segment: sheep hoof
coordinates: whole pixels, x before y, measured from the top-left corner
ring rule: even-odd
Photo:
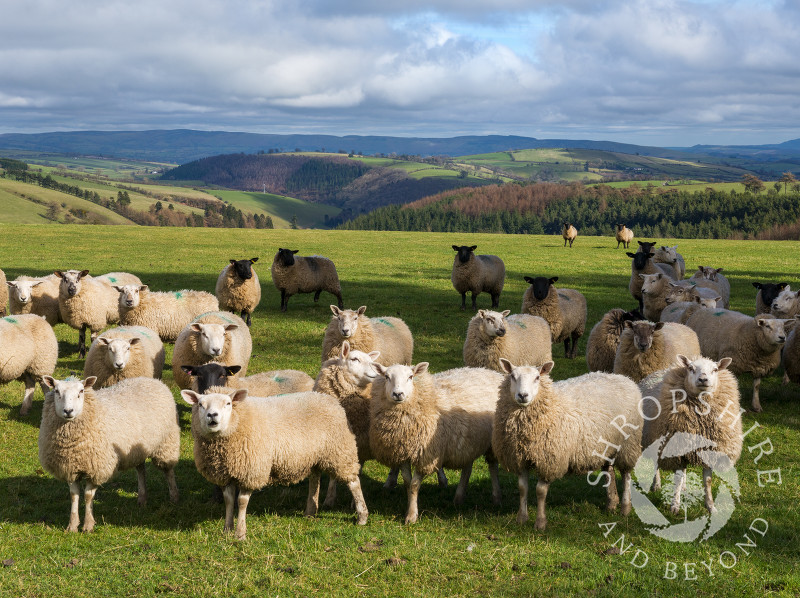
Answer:
[[[405,524],[407,525],[416,523],[417,519],[417,514],[408,514],[405,519]]]
[[[755,405],[755,404],[751,406],[751,411],[755,412],[756,413],[761,413],[762,411],[762,407],[759,405]]]
[[[528,517],[527,513],[518,513],[516,520],[519,525],[523,525],[528,522]]]
[[[78,523],[71,523],[65,530],[66,533],[74,533],[78,532]]]
[[[606,506],[606,510],[609,512],[615,512],[619,504],[618,501],[608,501]]]
[[[454,498],[454,505],[459,506],[463,505],[465,498],[463,494],[456,494]]]
[[[333,509],[335,502],[333,499],[326,498],[326,499],[323,503],[322,507],[325,509]]]
[[[137,502],[138,506],[142,507],[146,506],[147,499],[146,495],[142,495],[138,497]]]
[[[28,415],[30,411],[30,407],[27,407],[23,406],[20,410],[19,416],[24,417]]]
[[[534,526],[536,530],[545,530],[546,528],[546,518],[542,517],[542,518],[537,517],[536,521]]]
[[[670,512],[674,515],[679,515],[681,510],[679,505],[672,505],[670,508]]]
[[[622,516],[628,516],[631,512],[632,508],[631,503],[623,503],[621,507],[621,508],[620,512]]]
[[[357,518],[355,523],[358,525],[366,525],[368,518],[368,514],[366,513],[362,513],[357,515]]]
[[[92,533],[94,530],[95,524],[94,520],[90,522],[85,522],[82,531],[85,533]]]

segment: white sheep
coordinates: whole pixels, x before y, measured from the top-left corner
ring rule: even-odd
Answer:
[[[57,380],[45,375],[43,383],[52,390],[46,396],[39,435],[39,458],[43,468],[56,478],[69,483],[71,503],[68,531],[77,532],[79,524],[80,481],[84,481],[85,514],[83,532],[94,530],[93,501],[96,490],[117,472],[136,467],[138,479],[138,504],[145,505],[147,497],[145,482],[145,461],[149,458],[166,476],[171,501],[178,502],[178,492],[174,472],[180,456],[180,428],[178,424],[176,404],[171,392],[162,382],[151,378],[130,378],[108,388],[96,391],[92,387],[95,378]]]
[[[251,326],[251,315],[261,301],[261,288],[258,276],[253,267],[258,257],[249,259],[237,260],[230,259],[230,264],[223,269],[218,278],[215,289],[215,294],[219,301],[219,307],[224,310],[234,312],[241,312],[241,317],[246,319],[247,326]]]
[[[617,245],[616,249],[619,249],[621,243],[625,249],[629,248],[629,243],[634,239],[634,234],[632,230],[628,228],[625,224],[617,224],[617,229],[615,239],[617,241]]]
[[[790,285],[786,282],[774,283],[768,283],[752,282],[753,287],[758,289],[756,297],[756,315],[763,313],[770,313],[771,307],[774,300],[783,289]]]
[[[548,375],[555,364],[548,362],[539,367],[516,366],[504,358],[500,363],[505,373],[494,419],[492,446],[495,455],[503,466],[518,476],[520,498],[517,522],[523,525],[528,519],[527,501],[529,470],[535,470],[538,478],[536,489],[537,502],[536,529],[543,530],[546,526],[545,502],[550,483],[570,473],[582,474],[603,469],[595,478],[588,477],[590,484],[596,485],[604,476],[608,499],[607,510],[614,511],[619,503],[614,468],[620,469],[623,478],[621,515],[629,515],[631,508],[631,472],[641,453],[642,416],[639,412],[640,392],[636,384],[624,376],[595,372],[554,383]]]
[[[672,267],[674,272],[673,277],[676,280],[680,280],[684,278],[685,274],[685,262],[683,256],[677,252],[677,245],[669,247],[662,246],[654,251],[653,262],[659,264],[666,264]]]
[[[4,384],[14,380],[20,380],[26,385],[19,415],[26,416],[31,408],[37,379],[41,380],[42,376],[54,374],[58,356],[58,342],[52,328],[43,317],[33,314],[23,314],[3,317],[0,321],[0,349],[2,353],[0,360],[0,383]]]
[[[396,363],[411,364],[413,350],[413,338],[410,330],[402,319],[388,316],[369,318],[365,316],[366,306],[362,306],[355,310],[343,310],[331,304],[332,317],[325,331],[322,349],[322,362],[337,357],[344,342],[349,342],[351,349],[366,352],[377,351],[381,354],[380,363],[387,365]]]
[[[318,256],[303,257],[294,255],[300,251],[280,248],[274,257],[271,269],[271,274],[274,286],[281,292],[281,311],[287,311],[289,298],[298,293],[314,293],[314,302],[317,302],[322,291],[328,292],[337,297],[339,309],[343,308],[341,287],[335,265],[329,258]]]
[[[614,373],[625,375],[637,383],[654,372],[668,367],[673,364],[678,354],[701,355],[701,345],[695,332],[686,325],[661,322],[655,323],[645,320],[631,322],[626,321],[614,362]]]
[[[641,275],[662,273],[671,278],[674,276],[674,268],[665,264],[656,264],[652,260],[654,253],[651,248],[654,243],[638,241],[640,246],[638,251],[634,253],[626,251],[626,255],[632,259],[631,268],[631,276],[629,284],[629,291],[633,297],[639,302],[640,310],[643,306],[642,289],[643,279]]]
[[[499,504],[500,492],[496,462],[491,451],[492,420],[502,374],[483,368],[461,368],[442,372],[433,376],[427,373],[428,363],[422,362],[412,367],[398,364],[387,367],[377,363],[373,366],[379,374],[372,386],[369,441],[373,457],[381,463],[390,467],[400,467],[407,490],[408,504],[405,524],[416,523],[418,516],[418,495],[423,478],[442,467],[461,470],[461,477],[454,499],[455,504],[463,503],[474,460],[484,454],[490,469],[493,501]]]
[[[698,296],[693,296],[691,301],[681,301],[669,304],[666,307],[661,313],[660,321],[665,322],[673,322],[681,324],[685,324],[691,315],[698,309],[716,309],[719,297],[711,298],[702,298]]]
[[[788,283],[777,295],[768,307],[768,312],[778,318],[794,318],[800,311],[800,291],[793,291]]]
[[[173,351],[172,364],[173,379],[180,389],[186,389],[191,387],[191,377],[183,370],[181,366],[197,366],[214,361],[223,365],[238,365],[242,367],[238,375],[245,376],[252,351],[252,339],[248,328],[243,320],[238,316],[229,312],[216,311],[200,315],[184,328],[176,340]]]
[[[454,261],[451,274],[451,281],[456,291],[461,294],[462,299],[461,310],[466,310],[466,293],[470,291],[472,300],[472,308],[477,309],[477,296],[483,292],[488,292],[492,298],[491,308],[499,307],[499,298],[504,285],[505,275],[505,265],[500,257],[493,255],[477,255],[473,252],[478,246],[462,246],[452,245],[453,250],[457,252]]]
[[[7,279],[5,273],[0,269],[0,316],[5,316],[7,313],[7,305],[9,298],[9,290],[7,287]]]
[[[9,305],[11,314],[22,314],[31,313],[43,316],[52,327],[62,321],[59,306],[59,278],[53,274],[43,277],[18,276],[14,281],[8,281],[9,293]]]
[[[613,372],[614,361],[625,321],[629,320],[633,321],[644,319],[638,309],[628,312],[619,308],[615,308],[606,313],[603,317],[592,329],[587,340],[586,353],[586,360],[589,371]]]
[[[470,367],[483,367],[500,371],[500,357],[525,365],[540,365],[552,359],[551,331],[547,321],[542,318],[525,314],[509,315],[510,311],[497,312],[488,310],[479,310],[469,323],[463,350],[464,365]]]
[[[188,290],[157,292],[151,291],[147,285],[130,284],[128,285],[115,285],[114,289],[119,293],[118,304],[120,323],[126,326],[145,326],[155,331],[164,342],[174,342],[183,329],[199,315],[219,310],[218,299],[213,295],[205,291]]]
[[[92,376],[96,378],[95,388],[101,388],[113,385],[125,379],[138,377],[161,378],[165,357],[164,346],[156,332],[143,326],[128,326],[109,329],[100,334],[90,346],[84,366],[83,374],[85,378]]]
[[[290,369],[266,371],[240,378],[236,376],[242,368],[238,365],[227,366],[215,362],[211,362],[199,366],[183,365],[182,370],[192,377],[191,389],[202,394],[210,387],[219,386],[240,389],[246,389],[252,396],[269,396],[308,391],[313,389],[314,379],[306,373],[299,370]]]
[[[564,240],[564,247],[566,247],[568,242],[571,249],[574,241],[577,237],[578,233],[576,228],[572,224],[568,222],[564,222],[562,228],[562,237]]]
[[[695,284],[699,287],[707,288],[717,293],[722,298],[720,307],[728,309],[730,300],[730,284],[727,278],[721,274],[723,268],[715,268],[699,266],[697,271],[690,277],[689,281]]]
[[[308,392],[270,397],[248,397],[248,390],[213,387],[203,396],[191,390],[182,390],[181,395],[192,407],[192,428],[195,464],[201,475],[216,486],[223,486],[226,511],[224,531],[232,531],[234,498],[238,488],[238,508],[235,536],[239,541],[246,538],[246,510],[252,491],[274,484],[291,485],[309,478],[309,492],[304,515],[310,517],[317,513],[321,472],[347,483],[354,499],[358,525],[366,524],[368,515],[359,480],[359,464],[355,438],[348,427],[345,412],[336,399],[322,393]]]

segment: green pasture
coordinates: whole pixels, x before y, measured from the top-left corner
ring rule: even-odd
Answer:
[[[323,204],[308,202],[300,199],[268,193],[226,190],[215,190],[210,192],[246,212],[263,213],[272,217],[275,228],[289,228],[293,217],[297,216],[297,225],[302,228],[322,228],[325,224],[325,216],[334,217],[341,211],[338,207]]]
[[[552,484],[548,498],[548,528],[542,532],[515,523],[518,495],[516,477],[501,471],[503,505],[492,507],[488,471],[483,461],[476,462],[465,504],[457,509],[452,503],[458,472],[448,471],[451,486],[440,490],[433,475],[422,484],[419,523],[404,527],[405,489],[382,490],[387,468],[369,461],[361,479],[371,518],[365,527],[355,527],[346,489],[340,486],[337,507],[310,520],[302,517],[307,487],[267,488],[252,497],[248,511],[248,538],[242,544],[223,534],[223,506],[211,502],[211,487],[194,468],[188,406],[180,399],[168,366],[163,377],[176,397],[182,430],[182,458],[176,472],[182,500],[176,505],[169,503],[163,476],[148,464],[148,505],[136,506],[136,472],[124,471],[98,491],[95,504],[96,530],[91,534],[65,534],[70,504],[67,486],[41,470],[36,449],[43,396],[38,388],[30,416],[19,417],[22,383],[11,382],[0,390],[0,596],[309,596],[314,595],[363,596],[795,596],[799,595],[800,388],[780,385],[781,371],[765,379],[760,390],[764,413],[743,415],[744,430],[752,429],[737,467],[742,495],[728,524],[704,543],[672,543],[652,535],[637,516],[605,513],[605,492],[578,474]],[[316,376],[332,297],[324,293],[317,305],[309,294],[291,297],[287,313],[279,312],[280,296],[270,281],[269,267],[278,246],[331,257],[337,266],[346,307],[368,306],[367,316],[402,316],[415,335],[415,362],[429,361],[434,372],[461,366],[464,336],[472,311],[460,312],[460,298],[449,282],[455,244],[477,245],[477,252],[501,255],[508,270],[499,308],[519,312],[526,275],[559,276],[558,286],[577,288],[588,297],[589,321],[575,361],[565,360],[562,347],[553,347],[556,379],[585,374],[585,343],[591,326],[610,308],[635,306],[627,290],[631,263],[611,237],[578,237],[573,249],[564,249],[561,236],[535,236],[298,230],[260,230],[6,225],[0,238],[0,265],[10,280],[21,274],[46,274],[57,268],[87,268],[96,274],[120,269],[135,273],[154,290],[198,289],[212,292],[218,275],[228,260],[255,257],[264,297],[252,320],[253,352],[248,373],[295,367]],[[754,313],[754,280],[799,282],[795,242],[661,240],[680,249],[691,271],[698,265],[724,266],[732,285],[732,308]],[[60,348],[57,378],[83,370],[77,351],[78,333],[62,324],[56,327]],[[779,470],[782,482],[759,485],[758,471]],[[749,407],[751,379],[741,378],[742,406]],[[764,536],[748,530],[758,518],[769,524]],[[762,449],[752,447],[770,440],[772,452],[755,461]],[[689,519],[703,515],[702,503],[688,509]],[[489,296],[480,295],[478,306],[489,308]]]
[[[62,168],[115,179],[124,179],[135,175],[140,176],[152,176],[153,171],[176,166],[171,164],[133,160],[125,160],[92,156],[75,156],[63,154],[20,150],[0,150],[0,156],[7,156],[24,161],[32,165],[37,165],[55,168]]]

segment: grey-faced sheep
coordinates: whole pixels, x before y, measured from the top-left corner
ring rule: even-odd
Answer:
[[[636,309],[627,312],[619,308],[615,308],[606,313],[603,317],[592,329],[588,338],[586,350],[586,360],[589,371],[596,371],[612,373],[617,349],[624,326],[626,320],[634,321],[644,319],[643,315]]]
[[[213,361],[225,365],[238,365],[242,367],[238,375],[245,376],[252,351],[252,339],[248,328],[243,320],[238,316],[229,312],[216,311],[200,315],[184,328],[175,343],[172,360],[173,379],[180,389],[190,388],[192,378],[183,370],[181,366],[199,366]]]
[[[690,277],[690,281],[700,287],[710,289],[718,294],[722,299],[722,303],[721,307],[728,309],[730,298],[730,284],[726,277],[720,273],[724,268],[715,269],[710,267],[699,266],[697,271]]]
[[[114,285],[115,289],[118,293],[118,307],[121,323],[126,326],[145,326],[155,331],[164,342],[174,342],[185,327],[201,314],[219,310],[218,299],[213,295],[205,291],[187,290],[160,292],[151,291],[147,285],[132,284],[128,285]]]
[[[587,316],[587,305],[585,297],[575,289],[556,289],[553,284],[559,278],[533,277],[527,276],[523,279],[531,285],[524,293],[521,310],[522,313],[542,317],[550,325],[552,342],[559,343],[563,341],[565,350],[565,356],[572,359],[576,357],[578,339],[584,334]]]
[[[706,299],[693,295],[691,301],[681,301],[669,304],[661,313],[660,321],[665,322],[673,322],[681,324],[685,324],[691,315],[699,309],[716,309],[719,297]]]
[[[335,358],[339,355],[342,346],[345,341],[349,342],[351,348],[367,353],[374,351],[380,352],[379,362],[386,365],[391,365],[396,363],[411,364],[413,349],[413,338],[410,330],[402,319],[388,316],[369,318],[365,316],[366,306],[362,306],[355,310],[343,310],[331,304],[332,317],[325,331],[322,350],[322,361]]]
[[[568,242],[571,249],[574,241],[577,237],[577,230],[571,223],[565,222],[562,227],[562,237],[564,240],[564,247],[566,247]]]
[[[43,382],[52,390],[46,395],[39,436],[39,458],[43,468],[56,478],[69,484],[71,503],[68,531],[77,532],[79,524],[80,481],[84,481],[85,514],[83,532],[94,530],[93,501],[96,490],[117,472],[135,467],[138,475],[138,504],[145,505],[147,497],[145,482],[145,461],[149,458],[166,476],[171,501],[178,502],[178,492],[174,472],[180,454],[180,432],[175,401],[169,389],[160,381],[150,378],[132,378],[98,391],[93,390],[94,378],[57,380],[47,375]]]
[[[673,270],[673,278],[676,280],[680,280],[684,278],[685,274],[685,261],[682,255],[677,252],[677,245],[669,247],[662,246],[654,251],[653,260],[654,263],[665,264],[671,266]]]
[[[473,252],[478,246],[464,246],[452,245],[453,250],[457,252],[455,257],[451,274],[451,281],[456,291],[461,294],[462,299],[461,310],[466,310],[466,292],[471,292],[472,308],[477,309],[477,298],[480,293],[485,292],[489,293],[492,299],[491,308],[499,307],[499,298],[504,285],[505,275],[505,264],[497,255],[477,255]]]
[[[343,309],[343,303],[340,284],[334,263],[330,259],[320,256],[302,257],[294,255],[300,251],[280,248],[274,258],[271,270],[271,274],[274,285],[281,292],[281,311],[287,311],[289,297],[299,293],[314,293],[314,302],[317,302],[322,291],[326,291],[337,297],[339,309]]]
[[[113,385],[125,379],[138,377],[161,378],[165,357],[164,346],[156,332],[143,326],[128,326],[109,329],[100,334],[91,345],[85,362],[83,374],[85,378],[92,376],[96,378],[95,388],[101,388]]]
[[[659,468],[675,472],[674,493],[670,511],[676,515],[680,513],[680,495],[686,485],[686,467],[692,465],[702,467],[706,509],[711,513],[716,512],[711,490],[712,469],[724,472],[731,470],[740,456],[743,438],[739,404],[740,398],[737,378],[727,368],[732,360],[727,357],[717,361],[702,357],[692,359],[678,354],[678,364],[665,372],[661,382],[653,388],[652,395],[642,400],[642,411],[645,419],[642,442],[646,455],[650,446],[661,449],[658,454],[652,490],[660,490]],[[668,446],[670,453],[680,457],[662,457],[663,449]]]
[[[237,260],[230,259],[230,264],[223,269],[219,276],[216,284],[215,293],[219,301],[219,307],[224,310],[236,313],[240,311],[242,319],[246,319],[247,326],[251,326],[251,315],[255,310],[261,299],[261,288],[258,276],[252,266],[258,261],[258,257],[249,259]]]
[[[673,364],[678,354],[701,355],[701,345],[695,332],[690,328],[682,324],[661,322],[655,323],[643,320],[632,322],[625,322],[625,329],[620,338],[620,343],[614,360],[614,373],[627,376],[635,382],[639,382],[654,372],[664,369]]]
[[[644,243],[640,241],[640,250],[635,253],[629,252],[625,254],[632,259],[631,270],[631,277],[629,285],[629,290],[634,299],[638,301],[641,310],[643,307],[642,288],[643,280],[642,275],[661,273],[672,279],[673,271],[672,267],[665,264],[656,264],[651,259],[654,254],[650,249],[643,251],[642,248],[650,245],[650,243]]]
[[[641,453],[642,417],[638,410],[641,394],[636,384],[624,376],[596,372],[554,383],[548,375],[554,364],[549,361],[540,367],[516,366],[506,360],[500,360],[506,375],[503,380],[494,420],[492,443],[494,453],[503,466],[518,476],[520,498],[517,522],[523,525],[528,519],[527,497],[529,471],[535,470],[538,478],[536,487],[537,509],[535,528],[541,530],[546,528],[545,502],[550,483],[570,473],[582,474],[603,469],[590,483],[597,484],[605,476],[608,500],[606,509],[614,511],[619,503],[614,468],[619,469],[623,477],[622,516],[631,512],[631,472]]]
[[[31,408],[37,379],[41,380],[44,375],[52,375],[55,369],[58,356],[58,343],[52,328],[43,317],[33,314],[24,314],[3,317],[0,321],[0,347],[3,353],[0,363],[0,383],[7,383],[13,380],[20,380],[26,385],[19,415],[26,416]]]
[[[769,312],[777,318],[794,318],[800,311],[800,291],[793,291],[788,283],[777,295],[773,300],[770,306]]]
[[[9,290],[9,305],[11,314],[24,314],[31,313],[43,316],[52,327],[62,321],[59,306],[59,278],[53,274],[45,277],[37,277],[21,276],[7,283]]]
[[[790,284],[784,282],[776,283],[767,283],[753,282],[752,284],[758,291],[756,297],[756,315],[763,313],[769,313],[773,302],[780,292]]]
[[[91,341],[103,329],[110,324],[119,322],[118,298],[119,294],[114,285],[136,284],[141,285],[141,281],[134,275],[121,272],[114,272],[96,277],[89,276],[89,270],[54,271],[54,274],[60,279],[59,292],[59,307],[62,321],[79,331],[79,356],[84,357],[86,353],[85,335],[88,328],[91,333]]]
[[[796,320],[779,320],[768,314],[761,314],[754,318],[738,312],[721,309],[708,310],[702,309],[692,314],[685,323],[695,331],[699,337],[702,355],[715,360],[720,360],[724,357],[731,357],[733,361],[728,368],[736,375],[751,373],[753,378],[752,410],[756,412],[762,411],[759,394],[761,379],[775,370],[780,363],[781,350],[785,344],[787,331],[791,329]]]
[[[455,496],[455,504],[462,504],[473,463],[479,456],[484,455],[489,466],[495,503],[499,503],[500,493],[496,462],[491,451],[492,422],[502,374],[483,368],[461,368],[442,372],[433,376],[427,373],[428,364],[423,362],[411,367],[399,364],[387,367],[374,363],[379,376],[373,381],[370,420],[370,448],[375,459],[386,466],[400,468],[407,489],[408,505],[405,524],[416,523],[418,516],[418,495],[423,478],[442,467],[461,470],[461,477]]]
[[[501,313],[487,310],[480,310],[470,321],[463,349],[464,364],[469,367],[482,367],[500,371],[500,357],[525,365],[539,365],[552,360],[551,328],[543,318],[524,314],[509,315],[510,311],[506,310]]]
[[[348,484],[355,503],[358,525],[366,524],[368,515],[359,480],[359,464],[355,438],[348,427],[345,412],[336,399],[325,394],[310,392],[270,397],[248,397],[248,390],[213,387],[203,396],[191,390],[182,390],[181,395],[192,407],[192,429],[195,463],[199,472],[211,483],[223,487],[226,510],[224,532],[233,530],[235,493],[239,492],[235,538],[241,540],[246,538],[246,511],[250,496],[254,491],[269,485],[291,485],[309,478],[309,492],[304,515],[310,517],[317,513],[321,472],[326,473]]]
[[[184,365],[180,368],[192,378],[191,389],[201,394],[205,392],[211,387],[218,386],[239,389],[246,389],[252,396],[270,396],[308,391],[313,389],[314,381],[308,374],[299,370],[289,369],[267,371],[240,378],[236,376],[242,368],[238,365],[227,366],[215,362],[211,362],[198,366]]]
[[[621,243],[625,249],[629,248],[629,243],[634,239],[634,234],[632,230],[628,228],[625,224],[617,224],[617,229],[615,237],[617,244],[616,250],[617,248],[618,250]]]

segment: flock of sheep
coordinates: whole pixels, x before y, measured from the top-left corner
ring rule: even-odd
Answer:
[[[272,263],[272,280],[281,294],[281,311],[295,293],[330,293],[338,299],[322,339],[321,368],[316,379],[296,369],[246,374],[252,348],[249,325],[262,293],[253,265],[259,259],[231,260],[219,275],[214,295],[199,291],[153,292],[131,273],[115,272],[92,278],[87,270],[58,271],[40,278],[22,276],[7,283],[0,273],[11,314],[0,321],[0,342],[6,359],[0,366],[0,383],[18,379],[26,384],[20,415],[29,413],[37,380],[45,393],[38,453],[44,468],[71,488],[70,532],[79,529],[80,482],[84,482],[84,532],[94,529],[92,502],[96,489],[120,470],[137,468],[140,505],[146,501],[144,462],[149,458],[166,476],[172,501],[179,500],[174,468],[179,459],[180,431],[174,397],[161,379],[165,342],[174,342],[172,374],[184,400],[191,405],[194,459],[199,473],[223,491],[226,529],[245,539],[247,505],[252,492],[268,485],[310,481],[305,516],[317,514],[321,473],[330,477],[325,506],[334,505],[337,481],[347,483],[360,525],[369,517],[358,475],[365,461],[373,459],[391,468],[387,488],[403,476],[408,496],[406,524],[418,519],[418,494],[423,477],[435,472],[446,486],[445,468],[462,470],[454,501],[462,503],[474,461],[483,455],[491,473],[493,502],[500,502],[498,464],[519,476],[520,499],[517,522],[526,523],[529,471],[537,472],[535,528],[546,527],[545,502],[550,483],[570,473],[589,474],[590,484],[604,481],[610,511],[620,506],[615,470],[622,474],[621,513],[631,511],[631,473],[645,446],[686,433],[703,435],[725,456],[719,467],[733,467],[741,452],[742,438],[737,373],[753,374],[753,410],[760,411],[759,380],[780,365],[782,347],[786,377],[800,382],[800,350],[792,325],[800,307],[800,297],[786,283],[757,283],[757,317],[727,310],[731,288],[720,269],[702,268],[685,280],[685,264],[675,248],[641,242],[632,257],[630,293],[640,304],[637,310],[612,309],[591,329],[585,353],[590,373],[554,383],[551,344],[564,342],[565,356],[574,358],[588,318],[586,299],[579,291],[555,287],[558,277],[528,277],[520,314],[479,309],[468,325],[463,351],[464,367],[432,374],[426,361],[413,365],[413,335],[399,317],[366,317],[366,307],[345,310],[335,266],[328,258],[297,256],[298,251],[280,248]],[[495,309],[506,277],[500,257],[475,254],[476,246],[454,246],[452,281],[465,309],[468,290],[474,307],[479,293],[489,293]],[[660,488],[659,468],[676,472],[672,511],[677,514],[689,464],[703,467],[707,509],[714,511],[710,468],[690,446],[683,456],[659,459],[651,487]],[[86,356],[83,378],[53,379],[59,349],[52,327],[60,321],[80,331],[79,355]],[[634,234],[620,224],[616,239],[626,247]],[[87,352],[84,338],[88,329],[93,341]]]

